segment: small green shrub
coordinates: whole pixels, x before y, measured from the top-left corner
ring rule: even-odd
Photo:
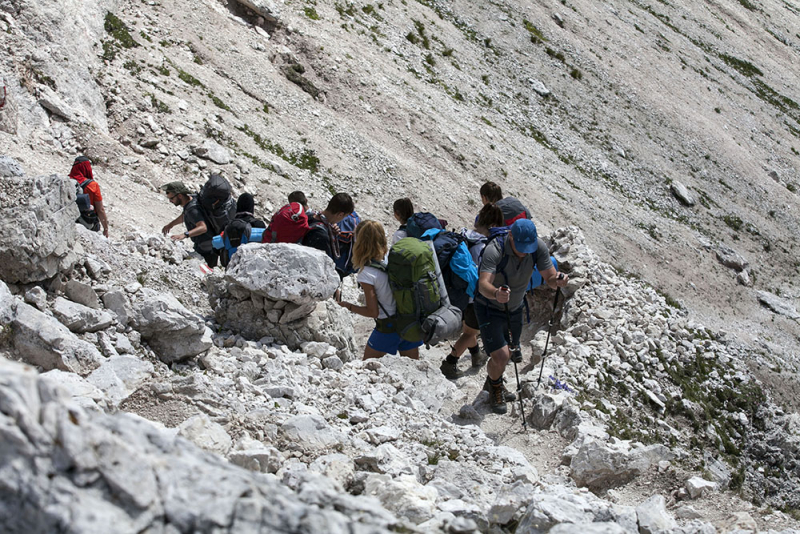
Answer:
[[[537,44],[548,41],[541,31],[529,21],[523,18],[523,23],[526,29],[530,34],[530,38],[532,43]]]
[[[199,87],[204,87],[204,84],[194,77],[182,69],[178,69],[178,77],[183,81],[188,84],[192,86]]]
[[[726,54],[720,54],[719,56],[725,63],[745,76],[750,77],[755,75],[762,76],[763,72],[754,65],[746,60],[742,60]]]
[[[576,68],[572,68],[570,72],[570,76],[575,79],[577,80],[581,80],[583,76],[581,71],[580,70]]]
[[[559,51],[556,51],[548,47],[548,48],[544,49],[547,54],[547,55],[562,62],[565,62],[565,57],[563,53]]]
[[[307,17],[312,20],[320,20],[321,17],[319,15],[316,10],[313,6],[308,6],[304,8],[304,12]]]
[[[723,215],[723,220],[727,226],[736,231],[738,231],[743,227],[743,222],[741,218],[735,215]]]

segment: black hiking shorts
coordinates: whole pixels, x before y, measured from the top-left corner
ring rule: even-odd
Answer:
[[[474,307],[486,353],[490,354],[509,344],[508,336],[509,326],[509,321],[505,311],[497,309],[478,300],[474,300]],[[510,312],[511,345],[517,347],[519,343],[522,327],[522,305]]]

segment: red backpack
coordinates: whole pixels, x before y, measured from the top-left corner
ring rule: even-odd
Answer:
[[[262,242],[265,243],[300,243],[309,229],[308,217],[303,207],[300,203],[291,203],[282,207],[273,217],[266,231],[264,232]]]

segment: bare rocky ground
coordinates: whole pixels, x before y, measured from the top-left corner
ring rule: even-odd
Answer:
[[[177,214],[156,187],[177,178],[199,188],[210,170],[223,172],[239,191],[253,192],[264,216],[282,204],[287,192],[303,188],[320,208],[332,191],[351,191],[361,216],[392,224],[389,208],[396,197],[410,196],[418,208],[433,211],[456,226],[467,225],[479,207],[479,184],[492,179],[529,205],[543,234],[571,225],[581,228],[587,243],[603,261],[659,290],[675,311],[744,347],[736,352],[786,414],[798,411],[798,322],[760,305],[756,292],[765,291],[797,304],[798,156],[800,130],[797,87],[800,10],[789,2],[551,2],[256,2],[275,17],[264,19],[233,1],[199,3],[102,1],[90,5],[0,0],[0,73],[9,95],[0,115],[0,153],[20,161],[28,175],[66,173],[78,152],[90,155],[105,195],[114,246],[155,234]],[[560,455],[569,441],[552,431],[520,433],[517,417],[482,413],[481,430],[498,443],[520,449],[543,477],[566,476]],[[144,279],[146,286],[175,293],[191,310],[210,315],[196,263],[183,262],[162,271],[150,264],[133,268],[122,258],[114,269],[116,281]],[[762,529],[798,526],[748,495],[728,491],[690,504],[721,530],[731,512],[750,511]],[[696,467],[673,466],[661,473],[649,471],[604,498],[635,506],[655,492],[668,497]],[[152,406],[134,394],[130,409],[173,427],[178,422],[180,400]],[[477,397],[484,376],[478,372],[461,379],[443,413],[454,413]],[[716,251],[724,243],[746,259],[749,284],[738,283],[736,270],[721,264]],[[680,181],[696,203],[686,207],[669,189]],[[435,368],[445,353],[436,347],[423,356]],[[544,326],[548,312],[539,312],[527,336]],[[370,325],[356,321],[358,347]]]

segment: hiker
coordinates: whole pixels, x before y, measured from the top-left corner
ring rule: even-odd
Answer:
[[[338,229],[337,239],[340,253],[340,257],[335,260],[335,266],[341,280],[355,272],[355,269],[352,263],[352,247],[355,236],[355,231],[361,220],[359,215],[354,211],[339,222],[336,226]]]
[[[360,223],[356,228],[352,254],[353,265],[359,272],[357,279],[364,292],[366,306],[361,306],[345,301],[338,301],[339,305],[356,314],[376,320],[376,325],[371,334],[365,347],[363,359],[378,358],[386,354],[395,354],[399,351],[400,355],[419,360],[419,347],[423,341],[414,342],[403,340],[392,324],[392,320],[396,314],[396,303],[389,282],[386,266],[382,263],[388,252],[388,247],[384,229],[380,222],[368,220]]]
[[[92,231],[99,231],[101,224],[105,238],[109,236],[109,227],[102,196],[99,186],[93,177],[91,162],[87,156],[79,156],[74,161],[69,177],[76,181],[77,199],[80,215],[76,221]]]
[[[162,228],[162,234],[167,235],[174,226],[184,223],[187,230],[183,233],[170,236],[172,240],[178,241],[188,238],[192,239],[194,246],[194,250],[204,258],[208,266],[212,268],[218,265],[218,252],[213,249],[212,242],[213,237],[210,233],[197,199],[182,181],[174,181],[161,186],[170,202],[175,206],[180,206],[183,210],[180,216],[170,222]]]
[[[503,383],[503,373],[512,354],[508,344],[512,345],[516,362],[521,359],[519,341],[522,328],[522,306],[534,267],[537,266],[545,282],[553,289],[565,286],[569,279],[567,275],[557,272],[552,265],[547,245],[538,236],[534,223],[528,219],[521,219],[514,222],[505,237],[499,237],[491,241],[484,250],[480,266],[479,293],[474,302],[476,316],[478,320],[485,350],[491,356],[487,366],[488,375],[483,388],[489,391],[491,407],[495,413],[507,413],[506,401],[513,401],[516,397],[506,389]],[[506,339],[510,330],[511,339]]]
[[[255,217],[254,212],[254,197],[249,193],[242,193],[237,200],[236,213],[233,220],[227,224],[221,234],[213,237],[212,242],[213,248],[219,250],[219,261],[220,265],[227,268],[230,260],[237,251],[239,246],[251,242],[261,242],[266,225],[264,221]]]
[[[393,211],[395,219],[400,223],[400,227],[394,233],[391,240],[391,246],[401,239],[407,237],[406,226],[408,219],[412,217],[414,213],[413,204],[409,198],[405,198],[396,199],[393,205]]]
[[[515,197],[503,197],[501,187],[495,183],[490,181],[483,184],[480,189],[481,200],[484,205],[493,203],[500,207],[503,213],[504,219],[504,226],[509,226],[515,221],[522,218],[532,219],[530,211]]]
[[[288,195],[288,202],[291,203],[295,202],[301,204],[305,210],[308,210],[308,202],[306,196],[303,192],[298,190],[293,192]]]
[[[451,352],[442,363],[440,368],[444,376],[451,380],[463,376],[457,367],[459,359],[466,349],[470,351],[472,368],[480,368],[486,361],[486,353],[481,353],[477,338],[480,332],[479,325],[474,309],[474,299],[471,298],[463,313],[463,319],[462,334],[451,348]],[[503,227],[503,217],[501,209],[493,204],[486,204],[481,210],[476,221],[474,230],[468,230],[464,229],[463,234],[469,249],[470,254],[475,265],[479,265],[481,254],[489,238],[491,229],[498,227]]]
[[[266,228],[266,223],[262,220],[255,217],[254,212],[255,207],[254,198],[250,193],[243,193],[237,198],[236,214],[233,220],[242,220],[250,224],[251,227],[256,228]]]
[[[310,216],[308,221],[309,229],[302,240],[303,245],[323,251],[335,262],[340,256],[337,236],[339,232],[337,224],[354,211],[354,202],[348,193],[336,193],[330,200],[325,210]]]

